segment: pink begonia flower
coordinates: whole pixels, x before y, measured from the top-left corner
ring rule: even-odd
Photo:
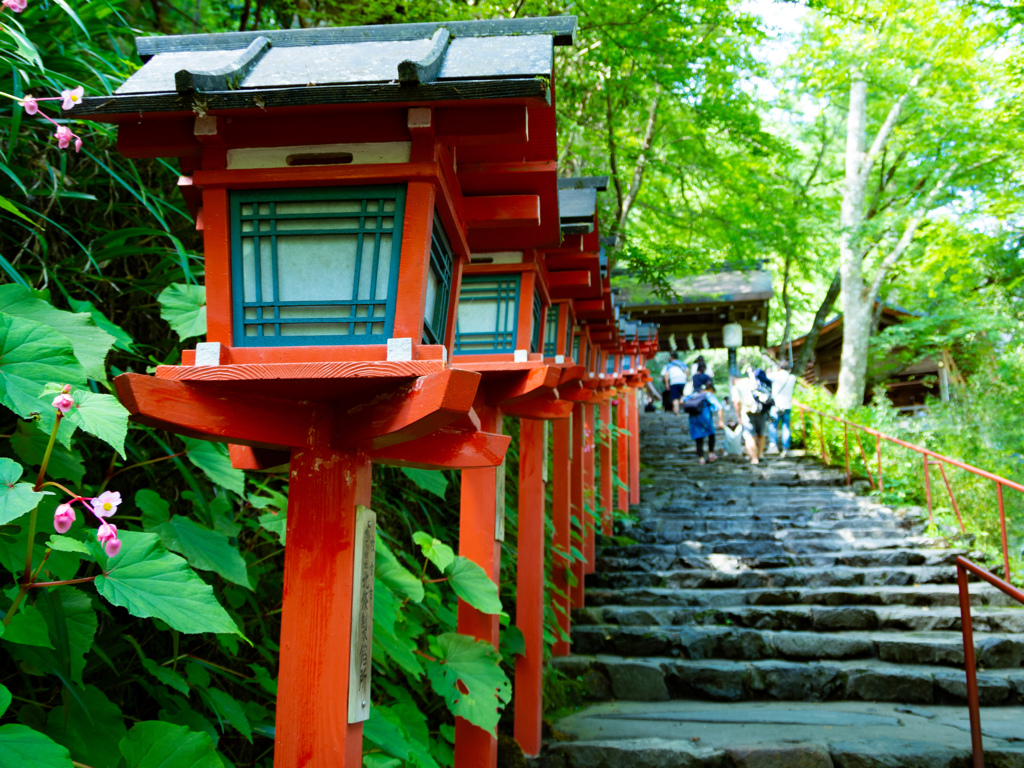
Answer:
[[[66,89],[61,92],[61,96],[63,100],[61,107],[64,110],[71,110],[76,104],[81,103],[84,93],[84,86],[80,86],[74,89]]]
[[[34,115],[38,113],[39,109],[37,100],[33,96],[29,95],[22,98],[22,104],[25,110],[28,115]]]
[[[70,144],[74,136],[71,130],[65,126],[57,126],[55,137],[58,141],[58,147],[61,149],[67,148]]]
[[[97,541],[104,543],[104,548],[108,556],[113,557],[118,553],[121,547],[121,543],[117,536],[117,529],[115,525],[103,522],[97,531]]]
[[[17,13],[20,13],[26,9],[27,5],[27,0],[2,0],[2,5]]]
[[[69,503],[65,503],[58,506],[55,512],[54,519],[54,526],[58,533],[64,534],[69,530],[76,517],[73,507]]]
[[[55,397],[52,402],[52,406],[57,409],[63,414],[67,414],[74,406],[74,399],[70,394],[62,393]]]
[[[115,514],[117,508],[122,502],[121,496],[119,492],[105,491],[92,500],[91,504],[93,512],[97,517],[104,518]]]
[[[74,145],[76,153],[80,152],[83,145],[83,141],[80,137],[76,137]]]

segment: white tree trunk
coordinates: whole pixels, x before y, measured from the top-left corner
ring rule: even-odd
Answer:
[[[847,131],[845,179],[840,218],[840,261],[841,287],[840,302],[844,326],[841,364],[836,401],[840,408],[848,409],[860,405],[863,400],[866,381],[867,355],[871,316],[869,302],[865,289],[863,271],[863,251],[861,233],[867,178],[863,170],[865,159],[865,137],[867,113],[867,86],[861,72],[854,71],[852,77]]]

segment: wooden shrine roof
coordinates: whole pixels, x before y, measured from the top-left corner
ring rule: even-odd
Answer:
[[[554,45],[571,45],[575,35],[576,17],[560,17],[262,31],[136,38],[138,53],[147,62],[111,96],[86,97],[76,112],[85,115],[191,111],[194,100],[216,109],[266,108],[317,104],[460,101],[480,99],[548,98]]]
[[[684,346],[689,335],[696,347],[703,347],[706,335],[708,348],[723,347],[722,326],[737,321],[743,328],[743,345],[764,347],[767,343],[767,332],[770,300],[774,295],[770,273],[760,270],[726,271],[678,277],[669,281],[675,296],[667,297],[658,295],[653,287],[640,285],[623,285],[620,290],[622,309],[634,320],[659,324],[659,339],[662,347],[668,349],[670,335],[675,334],[677,346]]]

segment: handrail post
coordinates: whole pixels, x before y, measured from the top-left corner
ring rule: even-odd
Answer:
[[[984,759],[980,721],[980,706],[973,639],[973,634],[970,599],[968,584],[968,575],[965,568],[957,563],[957,577],[961,618],[961,625],[963,641],[970,728],[972,747],[972,768],[984,768]]]
[[[826,465],[830,465],[830,461],[828,456],[825,442],[824,421],[824,417],[819,413],[819,441],[822,458]]]
[[[845,460],[846,482],[847,486],[851,486],[851,476],[849,450],[848,431],[848,426],[844,420],[843,427],[844,425],[844,448]]]
[[[866,475],[872,490],[876,489],[876,484],[870,467],[870,463],[867,457],[861,441],[859,431],[855,431],[854,434],[857,445],[860,452]]]
[[[880,493],[884,491],[882,467],[881,437],[876,435],[877,474],[878,480],[878,489]]]
[[[1004,579],[1010,583],[1010,573],[1007,528],[1005,515],[1002,484],[997,481],[996,483],[999,514],[1004,565]]]
[[[930,472],[928,456],[927,454],[922,454],[924,471],[924,481],[929,519],[930,524],[934,524],[931,493],[930,486]]]
[[[939,465],[941,474],[944,482],[960,528],[962,533],[966,533],[966,529],[961,516],[953,491],[949,482],[944,468],[944,464],[940,461]]]

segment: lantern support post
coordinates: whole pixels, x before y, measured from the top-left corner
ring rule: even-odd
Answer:
[[[635,505],[640,503],[640,463],[639,418],[637,388],[632,385],[629,389],[629,439],[630,503]]]
[[[617,496],[618,508],[621,512],[628,512],[630,504],[629,491],[629,464],[628,431],[628,416],[629,408],[628,387],[624,387],[619,390],[618,402],[615,409],[616,413],[616,425],[618,432],[616,442],[617,473],[619,484]]]
[[[600,504],[602,511],[602,535],[607,536],[613,535],[613,478],[611,432],[611,400],[606,398],[600,404],[601,441],[599,454],[600,464]]]
[[[596,523],[593,513],[596,508],[597,495],[596,490],[596,443],[595,404],[587,403],[583,405],[584,411],[584,490],[583,527],[584,537],[582,550],[585,557],[584,573],[589,574],[595,572],[596,546]],[[591,511],[587,512],[587,506]]]
[[[573,410],[571,444],[571,459],[569,463],[571,503],[572,515],[574,522],[571,544],[580,553],[584,552],[585,521],[584,501],[585,473],[584,466],[585,426],[584,403],[576,403]],[[575,609],[584,607],[584,561],[573,559],[572,568],[575,584],[570,587],[570,606]]]
[[[480,566],[495,584],[499,585],[501,542],[498,538],[497,493],[499,487],[498,472],[504,472],[504,464],[497,467],[462,470],[460,507],[459,554]],[[455,765],[459,768],[493,768],[497,765],[497,740],[495,735],[457,716],[455,726]],[[499,641],[499,618],[497,614],[484,614],[459,598],[457,628],[459,633],[490,643],[497,649]],[[475,409],[482,430],[500,433],[502,425],[502,416],[499,408],[485,405],[480,398]]]
[[[555,469],[552,478],[552,505],[554,561],[552,580],[556,593],[552,599],[560,633],[567,639],[556,639],[552,649],[552,656],[568,656],[570,651],[571,608],[570,587],[567,574],[571,568],[571,472],[564,471],[571,466],[571,418],[553,422],[552,464]]]
[[[544,624],[544,567],[545,535],[544,450],[545,430],[544,421],[520,418],[517,586],[516,624],[524,638],[525,652],[515,659],[515,688],[514,737],[525,753],[536,757],[541,747]]]

